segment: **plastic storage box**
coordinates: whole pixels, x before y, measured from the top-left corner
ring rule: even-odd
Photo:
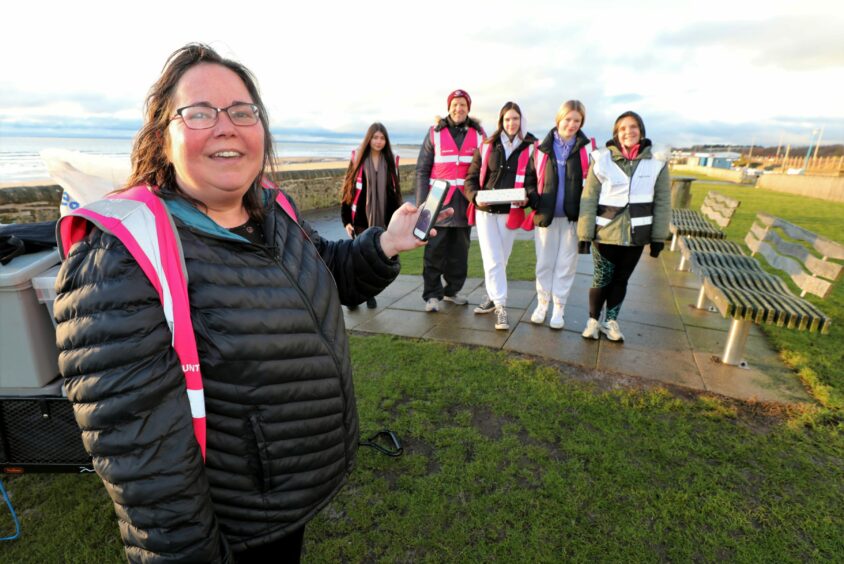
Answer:
[[[31,283],[37,300],[46,306],[50,318],[54,325],[56,325],[53,316],[53,303],[56,297],[55,286],[55,281],[61,265],[57,265],[37,276],[33,277]]]
[[[57,359],[58,355],[55,343],[55,330],[47,309],[39,303],[32,285],[32,278],[43,273],[60,262],[58,251],[54,249],[17,257],[5,265],[0,265],[0,392],[13,394],[15,388],[41,388],[58,376]]]

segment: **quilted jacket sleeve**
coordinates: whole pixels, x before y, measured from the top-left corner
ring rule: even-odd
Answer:
[[[667,163],[661,170],[655,183],[653,204],[654,206],[651,240],[657,242],[663,242],[670,237],[669,225],[671,217],[670,188],[670,173]]]
[[[602,186],[600,181],[594,173],[594,162],[590,167],[587,178],[585,181],[580,203],[580,210],[577,225],[577,236],[580,241],[592,241],[595,237],[595,229],[598,203]]]
[[[464,195],[469,203],[475,203],[475,196],[481,188],[480,185],[480,173],[482,162],[480,150],[475,150],[474,154],[465,178],[464,191]]]
[[[430,177],[434,162],[434,147],[430,139],[431,133],[429,128],[422,143],[416,164],[416,206],[421,205],[427,197],[429,190]]]
[[[82,434],[83,444],[93,459],[93,464],[114,503],[127,558],[131,562],[226,562],[225,542],[218,530],[203,464],[194,435],[184,381],[157,293],[123,245],[115,238],[95,229],[84,241],[74,246],[58,277],[55,307],[60,370]]]
[[[381,248],[380,239],[384,229],[379,227],[371,227],[352,240],[331,241],[324,239],[302,218],[297,208],[296,216],[300,218],[300,224],[330,270],[337,285],[341,302],[345,305],[357,305],[378,294],[398,276],[401,266],[398,257],[386,257]],[[295,204],[288,195],[288,199],[295,208]]]

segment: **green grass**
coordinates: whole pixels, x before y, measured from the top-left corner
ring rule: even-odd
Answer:
[[[822,336],[765,328],[773,342],[811,388],[823,407],[774,411],[773,407],[657,388],[613,389],[613,380],[601,380],[602,389],[578,382],[569,367],[544,364],[503,352],[380,336],[350,338],[363,434],[387,427],[399,432],[406,454],[394,460],[363,448],[348,487],[306,528],[305,562],[668,561],[839,561],[844,551],[844,454],[842,292],[840,281],[829,298],[814,301],[835,320],[831,334]],[[97,477],[89,475],[29,475],[3,478],[23,523],[23,538],[0,544],[0,562],[120,562],[123,558],[114,511]],[[697,182],[692,205],[699,206],[707,190],[715,189],[743,200],[728,236],[741,241],[757,211],[767,211],[840,242],[843,205],[743,187]],[[511,279],[533,280],[533,241],[517,241],[508,271]],[[403,258],[403,273],[421,273],[421,250]],[[470,251],[470,276],[482,277],[477,244]],[[13,527],[5,509],[0,505],[0,537],[11,533]]]
[[[362,428],[365,434],[387,427],[396,431],[405,444],[405,455],[392,459],[362,448],[349,486],[306,528],[305,562],[399,562],[716,561],[836,561],[844,551],[844,445],[841,421],[811,426],[799,425],[800,413],[773,413],[760,406],[701,396],[682,397],[660,388],[604,390],[574,380],[561,368],[496,351],[382,336],[351,336],[351,347]],[[118,562],[121,558],[116,519],[96,477],[31,475],[4,479],[23,521],[24,538],[0,545],[1,562]],[[6,512],[0,513],[0,535],[9,529]]]
[[[844,409],[844,283],[838,280],[829,296],[823,300],[809,294],[806,298],[833,319],[831,332],[825,336],[764,325],[764,330],[786,364],[796,370],[815,398],[823,405],[837,410]],[[837,242],[844,243],[844,204],[771,191],[701,179],[692,185],[692,208],[699,209],[708,191],[715,190],[740,200],[741,204],[726,231],[729,239],[742,243],[757,213],[764,212],[777,216]],[[535,276],[535,254],[533,241],[516,240],[507,271],[509,280],[533,280]],[[402,274],[422,274],[422,248],[402,256]],[[469,255],[469,277],[484,278],[478,242],[472,242]],[[799,292],[782,271],[769,270],[786,280],[798,296]]]

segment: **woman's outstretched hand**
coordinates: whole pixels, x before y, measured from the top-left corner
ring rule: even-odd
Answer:
[[[402,252],[424,246],[427,242],[419,240],[412,234],[420,212],[419,208],[409,203],[405,203],[394,213],[386,231],[381,235],[380,242],[382,250],[387,257],[392,257]],[[443,221],[453,215],[453,209],[449,208],[440,212],[436,222]],[[430,234],[433,238],[436,234],[436,230],[432,228]]]

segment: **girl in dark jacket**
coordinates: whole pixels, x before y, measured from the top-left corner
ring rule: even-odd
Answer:
[[[276,206],[277,190],[263,188],[265,176],[272,172],[273,152],[267,114],[250,71],[199,43],[176,50],[147,97],[145,122],[133,146],[129,194],[147,190],[158,209],[166,205],[168,224],[141,222],[120,213],[132,201],[116,199],[91,204],[117,220],[73,232],[80,240],[69,248],[57,280],[56,318],[59,365],[86,449],[115,506],[129,562],[291,562],[299,559],[305,524],[339,492],[353,466],[358,440],[358,424],[348,345],[340,303],[358,303],[382,290],[399,273],[398,252],[421,245],[411,234],[418,212],[409,204],[396,211],[387,229],[371,228],[353,241],[327,242],[301,220],[289,201]],[[181,364],[166,315],[174,301],[147,277],[151,265],[134,260],[137,245],[126,246],[125,230],[157,234],[173,229],[177,240],[162,247],[161,264],[183,257],[189,313],[199,364]],[[201,373],[202,388],[186,390],[186,380]],[[75,220],[92,211],[82,207],[67,218]]]
[[[509,329],[506,307],[507,295],[506,267],[515,239],[516,229],[520,228],[524,215],[521,211],[519,222],[513,222],[511,214],[517,204],[519,212],[528,201],[488,205],[481,205],[476,200],[477,193],[482,190],[510,189],[525,182],[518,170],[518,163],[529,158],[535,138],[532,134],[526,132],[520,107],[515,102],[507,102],[500,110],[497,129],[475,153],[465,180],[465,196],[476,208],[475,218],[484,269],[487,298],[475,309],[475,313],[485,313],[495,310],[495,328],[499,330]],[[487,156],[485,170],[482,165],[484,152]]]
[[[402,204],[398,171],[386,128],[380,123],[375,122],[370,126],[358,150],[354,152],[345,176],[342,189],[341,210],[341,219],[349,237],[353,238],[372,226],[386,228],[393,214]],[[367,307],[372,308],[377,307],[376,299],[372,297],[367,300]]]
[[[535,228],[537,306],[531,316],[531,323],[542,324],[546,317],[549,305],[553,300],[553,306],[550,328],[562,329],[564,325],[564,310],[575,276],[577,257],[577,239],[576,226],[583,187],[583,175],[582,150],[588,146],[589,140],[581,129],[585,121],[586,109],[582,102],[573,99],[563,103],[557,112],[555,128],[551,129],[537,149],[541,154],[532,160],[526,187],[530,204],[534,211],[532,221]],[[536,171],[536,160],[544,164],[543,170]]]

